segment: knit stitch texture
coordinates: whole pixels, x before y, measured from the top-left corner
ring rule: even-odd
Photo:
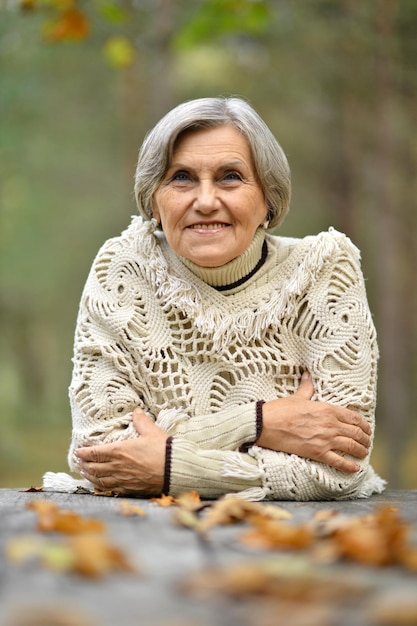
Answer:
[[[139,405],[172,437],[168,486],[172,495],[194,488],[206,499],[234,492],[247,499],[312,500],[352,498],[382,491],[384,482],[371,469],[368,458],[358,461],[360,472],[348,475],[325,465],[293,455],[250,446],[248,452],[240,452],[241,446],[256,440],[256,404],[295,393],[304,370],[311,372],[315,389],[315,399],[360,411],[374,430],[378,349],[375,331],[366,296],[358,251],[346,236],[334,230],[298,240],[273,236],[259,229],[248,257],[255,267],[265,237],[269,251],[265,264],[247,281],[226,291],[218,291],[208,279],[173,253],[162,234],[154,231],[149,223],[136,216],[127,230],[119,237],[107,241],[95,259],[81,299],[74,348],[74,368],[70,391],[74,433],[69,453],[69,466],[76,472],[74,450],[80,446],[119,441],[137,436],[132,423],[132,411]],[[228,279],[237,271],[238,260],[227,267]]]

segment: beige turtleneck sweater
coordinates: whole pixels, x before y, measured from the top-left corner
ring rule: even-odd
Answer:
[[[99,252],[91,270],[81,301],[74,344],[74,367],[70,393],[73,421],[73,434],[69,457],[70,468],[77,470],[73,453],[77,447],[136,437],[131,418],[134,407],[141,406],[170,437],[167,449],[165,491],[174,495],[194,488],[206,499],[233,492],[250,499],[332,499],[365,496],[383,489],[383,482],[374,473],[367,458],[360,462],[361,471],[349,475],[307,459],[254,446],[261,424],[261,402],[292,394],[297,389],[302,371],[307,369],[313,377],[317,400],[347,406],[362,413],[373,428],[376,390],[377,343],[367,303],[358,251],[345,236],[333,230],[300,240],[272,236],[259,229],[246,253],[221,268],[202,268],[175,255],[162,233],[153,233],[150,223],[135,217],[122,236],[108,241]],[[58,489],[60,481],[50,473],[46,488]]]

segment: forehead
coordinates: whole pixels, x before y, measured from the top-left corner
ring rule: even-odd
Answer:
[[[207,154],[207,153],[220,154],[225,154],[230,153],[230,156],[234,155],[244,159],[252,164],[253,160],[249,143],[245,136],[234,127],[229,125],[212,128],[207,128],[191,129],[183,132],[177,139],[174,145],[173,154],[173,159],[181,155],[196,153]]]

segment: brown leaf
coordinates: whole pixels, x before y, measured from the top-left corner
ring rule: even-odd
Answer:
[[[163,494],[158,498],[152,498],[151,497],[150,502],[154,502],[158,504],[159,506],[164,507],[168,507],[173,506],[176,502],[175,498],[172,496]]]
[[[27,508],[35,511],[38,519],[37,524],[37,529],[42,532],[60,532],[66,534],[73,534],[91,532],[102,533],[105,529],[105,525],[101,520],[93,518],[88,519],[81,516],[74,512],[68,511],[61,511],[56,503],[45,500],[38,500],[27,503]]]
[[[194,512],[188,509],[179,507],[173,510],[173,520],[175,524],[188,528],[191,528],[199,533],[201,524],[200,520]]]
[[[11,563],[18,564],[34,560],[53,571],[63,573],[73,572],[86,577],[101,577],[115,571],[135,572],[135,570],[121,550],[115,546],[102,534],[82,533],[61,541],[53,541],[37,536],[25,536],[10,540],[6,546],[6,556]]]
[[[243,500],[235,496],[230,496],[219,500],[208,509],[204,518],[201,524],[201,530],[205,531],[217,525],[226,525],[234,523],[238,521],[249,520],[253,517],[259,517],[269,519],[280,519],[292,516],[291,514],[283,509],[261,503]]]
[[[193,490],[181,494],[175,499],[175,503],[179,506],[190,511],[197,510],[201,507],[201,499],[197,491]]]
[[[43,488],[42,487],[38,488],[32,486],[29,488],[24,490],[20,490],[20,492],[25,493],[34,493],[43,492]]]
[[[306,548],[312,545],[314,537],[307,525],[303,524],[297,525],[293,525],[280,521],[270,520],[260,517],[252,517],[250,521],[254,528],[246,533],[241,537],[241,541],[244,545],[259,548],[275,548],[294,549],[298,550]]]
[[[398,515],[397,510],[391,507],[385,506],[376,511],[373,515],[352,518],[351,522],[335,532],[334,538],[339,548],[342,557],[364,564],[375,566],[383,566],[398,563],[409,549],[408,543],[409,527]]]
[[[75,609],[71,606],[66,605],[54,606],[43,606],[38,604],[35,606],[27,606],[16,608],[10,618],[10,622],[7,622],[8,626],[97,626],[97,622],[93,622],[89,615]]]
[[[109,542],[104,536],[95,534],[80,534],[70,539],[68,544],[73,556],[73,561],[72,570],[81,575],[94,578],[104,576],[112,572],[117,571],[134,572],[135,570],[121,550]]]
[[[144,510],[140,507],[137,505],[133,505],[127,500],[122,500],[120,503],[119,511],[121,515],[128,516],[145,516],[146,514]]]
[[[209,568],[193,574],[185,583],[183,591],[201,596],[210,596],[214,594],[219,594],[235,597],[258,596],[304,603],[306,602],[341,601],[368,592],[368,587],[360,582],[351,580],[345,577],[338,576],[333,572],[327,573],[323,570],[318,570],[317,566],[312,567],[307,561],[300,562],[292,557],[289,559],[267,559],[256,561],[243,562],[226,567]]]
[[[116,498],[120,495],[116,492],[111,490],[107,490],[103,491],[97,488],[94,488],[94,495],[97,496],[107,497]]]
[[[78,41],[86,39],[90,32],[90,24],[85,14],[75,7],[62,10],[57,18],[52,21],[45,27],[44,36],[46,40],[50,42],[71,41]]]

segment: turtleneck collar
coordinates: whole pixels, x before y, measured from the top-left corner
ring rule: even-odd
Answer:
[[[211,268],[206,267],[202,267],[183,257],[179,257],[186,267],[202,280],[214,288],[224,291],[235,286],[237,283],[241,284],[261,267],[265,259],[265,250],[264,246],[265,238],[265,230],[261,227],[257,229],[251,243],[244,253],[223,266]]]

